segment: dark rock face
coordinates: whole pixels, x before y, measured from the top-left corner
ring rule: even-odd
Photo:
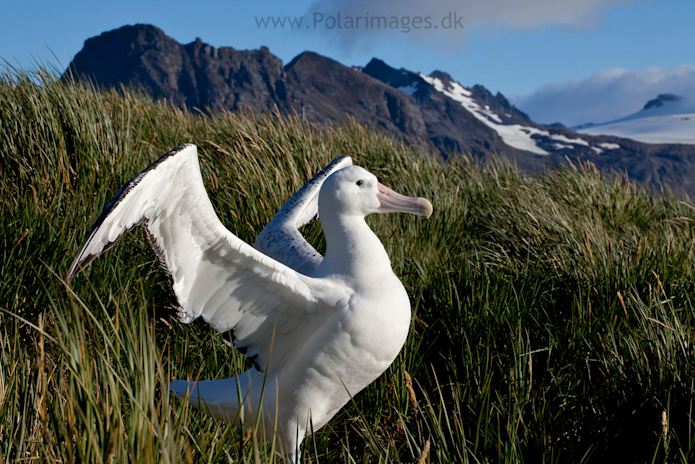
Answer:
[[[260,50],[238,51],[230,47],[215,48],[198,40],[185,46],[178,43],[156,27],[148,25],[134,25],[104,33],[88,40],[69,66],[68,73],[87,76],[100,85],[111,86],[123,83],[141,87],[176,104],[191,107],[216,109],[221,108],[238,109],[244,106],[255,108],[271,109],[275,104],[286,100],[285,76],[282,62],[264,47]]]
[[[244,107],[270,109],[276,104],[284,105],[287,97],[284,68],[281,61],[264,47],[259,50],[239,51],[229,47],[214,48],[198,39],[196,41],[183,47],[185,54],[190,60],[193,69],[192,88],[183,88],[179,90],[185,95],[190,95],[189,106],[214,109],[226,108],[237,109]]]
[[[389,66],[381,60],[374,58],[362,69],[362,72],[394,88],[398,89],[402,92],[412,96],[414,95],[423,96],[429,94],[432,86],[423,79],[419,74],[403,69],[397,70]]]
[[[321,127],[350,117],[361,123],[376,127],[409,141],[431,143],[444,157],[461,153],[482,157],[493,153],[507,156],[515,160],[522,169],[533,170],[556,164],[567,164],[567,159],[591,161],[599,167],[626,172],[633,178],[655,185],[664,184],[695,195],[695,145],[653,145],[610,136],[591,136],[574,132],[561,125],[542,126],[534,123],[526,114],[516,108],[500,93],[493,95],[484,86],[462,87],[446,72],[436,71],[427,76],[404,69],[395,69],[375,57],[364,67],[348,67],[312,52],[304,52],[285,65],[264,46],[259,50],[236,50],[230,47],[215,48],[199,40],[183,46],[152,25],[134,25],[121,28],[87,40],[66,71],[66,75],[82,75],[103,86],[135,85],[179,105],[204,111],[248,109],[266,111],[276,108],[281,112],[302,114],[312,123]],[[648,103],[644,109],[680,99],[676,95],[664,94]]]
[[[416,103],[401,92],[357,70],[345,66],[333,60],[311,52],[304,52],[287,64],[285,68],[288,82],[290,107],[299,113],[303,112],[310,121],[320,124],[330,121],[343,121],[347,115],[362,123],[375,125],[387,131],[407,137],[420,138],[427,138],[425,126]]]
[[[672,94],[659,94],[656,99],[651,100],[646,103],[643,109],[644,110],[654,107],[660,107],[664,105],[664,102],[671,101],[678,101],[682,100],[682,97]]]

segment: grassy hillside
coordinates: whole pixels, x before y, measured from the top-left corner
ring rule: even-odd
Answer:
[[[132,91],[96,91],[87,85],[62,84],[44,72],[11,71],[0,77],[0,426],[0,458],[5,462],[31,460],[72,462],[280,462],[268,444],[208,417],[168,396],[170,378],[223,378],[244,370],[244,360],[203,323],[181,324],[174,318],[167,281],[141,230],[132,232],[68,286],[62,280],[73,257],[102,208],[121,185],[163,153],[185,141],[198,144],[204,180],[218,215],[230,230],[249,243],[292,193],[331,159],[347,154],[399,192],[430,198],[436,210],[430,221],[403,214],[370,217],[410,295],[415,318],[405,348],[388,371],[303,445],[306,462],[518,462],[692,462],[695,458],[695,423],[693,419],[695,319],[695,207],[690,201],[651,192],[583,165],[528,177],[501,160],[481,167],[462,158],[445,161],[354,123],[320,132],[298,118],[225,112],[210,116],[186,112]],[[307,237],[320,251],[324,245],[318,223],[305,228]]]

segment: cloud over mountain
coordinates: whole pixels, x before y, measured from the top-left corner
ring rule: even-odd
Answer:
[[[636,71],[630,71],[618,68],[603,70],[595,73],[587,78],[546,85],[534,94],[527,96],[510,96],[509,99],[518,107],[531,116],[533,120],[543,123],[561,122],[567,126],[571,126],[590,122],[597,123],[609,121],[626,116],[642,109],[646,102],[661,94],[669,93],[690,98],[695,98],[695,64],[685,64],[666,68],[656,67],[649,67]]]

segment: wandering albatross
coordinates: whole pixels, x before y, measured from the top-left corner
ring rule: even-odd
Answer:
[[[302,438],[326,424],[349,399],[371,383],[391,365],[406,340],[411,318],[410,301],[402,284],[393,271],[383,245],[364,220],[369,213],[404,212],[430,217],[433,205],[424,198],[405,197],[380,184],[375,176],[345,157],[335,160],[292,197],[260,234],[253,248],[226,229],[214,212],[203,183],[195,145],[185,144],[171,150],[123,186],[101,213],[67,273],[70,280],[136,225],[143,225],[150,243],[171,278],[180,320],[186,324],[201,316],[231,345],[253,362],[254,367],[234,378],[210,381],[171,381],[170,391],[218,419],[239,422],[244,415],[247,426],[261,420],[263,436],[276,442],[278,451],[295,463]],[[323,258],[303,238],[297,228],[310,220],[318,211],[328,247]]]

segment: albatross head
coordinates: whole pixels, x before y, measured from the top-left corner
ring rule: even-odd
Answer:
[[[320,214],[331,211],[340,215],[350,215],[364,217],[371,213],[404,212],[429,217],[434,210],[431,204],[426,198],[409,197],[399,194],[380,183],[374,175],[359,166],[349,166],[334,173],[325,180],[319,195],[319,208]]]

